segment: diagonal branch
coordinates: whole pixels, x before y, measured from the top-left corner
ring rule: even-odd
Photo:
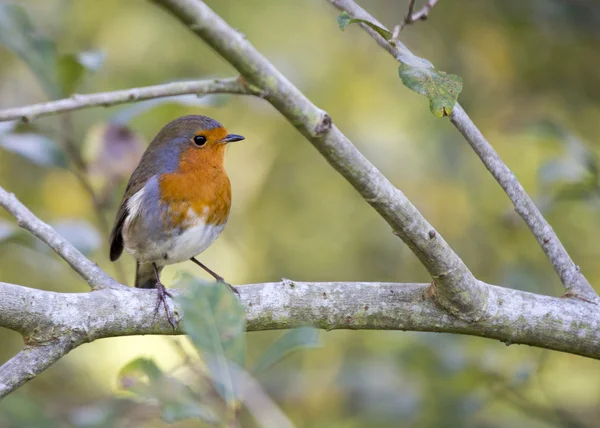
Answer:
[[[340,130],[333,124],[329,115],[317,107],[268,61],[243,35],[231,27],[200,0],[153,0],[177,17],[238,70],[244,79],[262,90],[263,97],[285,116],[313,145],[325,158],[363,197],[391,226],[395,234],[403,240],[426,268],[435,281],[436,289],[434,295],[439,303],[454,315],[468,319],[478,319],[484,311],[487,299],[487,288],[475,279],[464,263],[399,189],[395,188],[356,148]]]
[[[95,264],[89,260],[67,241],[61,236],[50,226],[40,220],[34,215],[12,194],[7,192],[0,186],[0,204],[3,208],[17,219],[19,226],[27,230],[49,246],[61,257],[81,276],[86,280],[92,289],[113,288],[120,288],[124,287],[108,275]]]
[[[567,292],[566,297],[575,297],[598,304],[600,299],[577,265],[573,261],[555,233],[517,179],[459,104],[457,102],[450,116],[453,125],[459,130],[487,168],[506,193],[513,204],[517,213],[521,216],[535,237],[560,278]],[[352,17],[366,20],[386,28],[352,0],[328,0],[337,8],[346,12]],[[403,52],[411,52],[404,45],[397,41],[394,46],[366,25],[360,24],[378,43],[382,47],[396,58]]]
[[[516,177],[503,161],[461,106],[457,103],[450,116],[452,122],[465,138],[512,201],[516,211],[523,219],[537,240],[559,276],[567,291],[566,296],[579,298],[590,302],[599,303],[600,299],[585,277],[581,272],[579,267],[573,261],[558,237],[524,189]]]
[[[69,352],[76,346],[68,340],[64,339],[58,339],[48,343],[33,345],[27,345],[16,355],[0,367],[0,399],[35,377],[44,371]]]
[[[423,298],[430,284],[396,283],[348,283],[340,282],[310,283],[284,280],[274,283],[242,285],[238,287],[241,301],[245,307],[248,331],[286,329],[308,325],[327,330],[342,329],[365,329],[444,332],[491,338],[509,344],[525,344],[600,359],[600,313],[595,305],[578,300],[556,298],[488,285],[491,297],[481,321],[468,322],[449,315],[431,300]],[[84,293],[57,293],[0,282],[0,327],[15,329],[25,336],[26,348],[0,368],[0,399],[42,371],[69,351],[85,343],[108,337],[154,334],[183,334],[181,325],[174,331],[164,316],[155,317],[155,291],[124,287]],[[180,313],[180,308],[175,304],[175,313]],[[176,296],[179,290],[172,290]]]
[[[184,82],[178,82],[166,84],[108,92],[83,95],[76,94],[69,98],[26,106],[0,110],[0,121],[19,119],[25,122],[29,122],[38,117],[57,114],[92,107],[102,106],[106,107],[130,102],[188,94],[202,95],[220,93],[260,95],[238,78],[230,78],[228,79],[220,79]]]

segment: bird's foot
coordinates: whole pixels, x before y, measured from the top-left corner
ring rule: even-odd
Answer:
[[[167,298],[168,297],[172,298],[172,294],[168,292],[162,283],[159,280],[156,285],[158,295],[154,312],[156,316],[157,315],[161,305],[161,302],[164,307],[167,319],[174,330],[176,329],[176,322],[172,312],[168,305]]]

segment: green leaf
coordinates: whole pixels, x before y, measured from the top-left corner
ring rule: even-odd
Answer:
[[[179,300],[184,313],[183,322],[184,329],[197,349],[209,363],[211,375],[216,382],[224,388],[220,391],[227,402],[231,403],[239,398],[239,391],[236,387],[236,381],[229,368],[230,362],[242,368],[244,367],[246,351],[246,320],[244,310],[237,298],[226,285],[219,283],[206,283],[199,281],[186,274],[177,285],[182,286],[188,290]]]
[[[216,415],[206,406],[200,405],[201,400],[192,389],[177,379],[164,373],[153,360],[145,358],[139,358],[127,364],[120,372],[118,377],[120,387],[143,399],[156,400],[161,406],[163,419],[170,423],[184,419],[194,418],[214,423],[218,421]]]
[[[276,340],[266,352],[260,356],[252,371],[255,374],[266,370],[292,353],[302,349],[315,348],[320,346],[318,337],[319,333],[317,329],[306,327],[293,329],[286,332]]]
[[[64,154],[54,141],[40,134],[28,133],[9,133],[0,136],[0,148],[1,148],[19,155],[32,162],[42,166],[52,166],[65,167],[67,163]]]
[[[400,63],[399,74],[404,85],[410,89],[425,96],[429,99],[430,109],[433,114],[438,117],[450,116],[463,86],[462,80],[459,76],[436,70],[430,62],[409,52],[400,44],[399,48],[401,52],[397,58]],[[347,26],[353,23],[361,23],[368,26],[388,41],[392,40],[393,34],[387,30],[366,20],[353,18],[346,12],[342,12],[336,19],[341,30],[345,30]]]
[[[344,11],[338,16],[337,20],[340,30],[344,31],[347,26],[354,23],[360,23],[364,24],[368,26],[375,31],[380,35],[387,40],[390,40],[392,37],[392,33],[385,29],[375,24],[363,19],[352,18],[348,13]]]
[[[463,85],[462,79],[458,76],[434,69],[428,61],[410,54],[412,56],[401,56],[398,72],[403,84],[410,89],[429,98],[429,104],[431,112],[437,117],[449,116],[454,108]]]

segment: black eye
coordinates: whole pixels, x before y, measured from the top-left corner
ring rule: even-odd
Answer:
[[[196,135],[193,139],[194,143],[198,146],[202,146],[207,142],[206,137],[200,135]]]

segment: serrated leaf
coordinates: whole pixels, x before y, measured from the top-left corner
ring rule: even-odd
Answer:
[[[410,89],[429,98],[429,104],[431,112],[437,117],[442,117],[450,115],[456,103],[463,86],[462,80],[459,76],[439,71],[433,68],[420,66],[414,62],[410,63],[400,62],[398,71],[403,84]]]
[[[143,399],[156,400],[161,406],[163,419],[170,423],[185,419],[195,418],[214,423],[218,421],[214,413],[205,406],[201,406],[201,401],[192,389],[177,379],[164,373],[153,360],[146,358],[139,358],[127,364],[120,372],[118,376],[119,385],[124,389]]]
[[[450,115],[462,89],[462,80],[459,76],[435,70],[431,62],[415,55],[408,51],[400,44],[400,53],[397,58],[400,63],[398,71],[403,84],[412,90],[425,96],[429,99],[430,109],[435,116],[442,117]],[[394,37],[391,32],[367,20],[353,18],[345,11],[338,16],[337,20],[339,27],[342,31],[349,25],[353,23],[363,23],[389,41]]]
[[[288,330],[273,343],[268,350],[259,357],[252,371],[255,375],[269,368],[289,355],[294,352],[304,349],[319,347],[319,333],[317,329],[306,327],[302,327],[296,329]]]
[[[36,164],[44,166],[52,166],[65,167],[67,163],[63,152],[54,141],[40,134],[28,133],[8,133],[0,136],[0,148],[17,154]]]
[[[232,403],[239,399],[239,391],[236,387],[234,378],[229,367],[230,362],[244,368],[246,349],[246,321],[244,309],[236,297],[226,285],[219,283],[206,283],[199,281],[188,275],[184,275],[178,284],[188,290],[179,299],[184,314],[183,321],[184,329],[199,352],[209,363],[211,375],[224,389],[220,391],[227,403]]]
[[[375,31],[380,35],[387,40],[390,40],[392,37],[392,33],[385,29],[369,21],[362,19],[352,18],[348,13],[344,11],[338,16],[337,20],[340,30],[344,31],[347,26],[354,23],[360,23],[364,24],[368,26]]]

